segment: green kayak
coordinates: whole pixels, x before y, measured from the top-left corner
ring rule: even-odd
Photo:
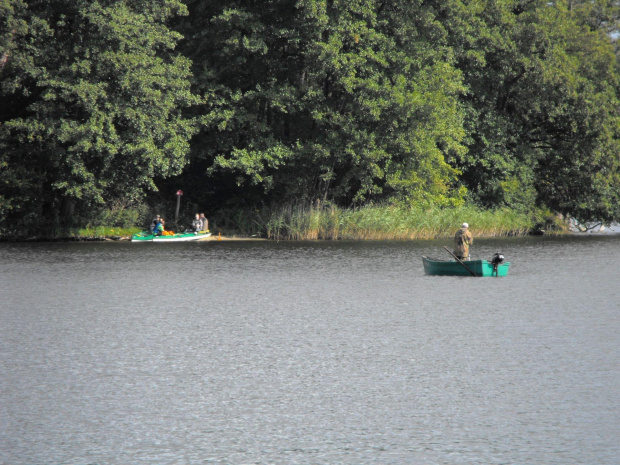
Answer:
[[[481,260],[472,260],[459,262],[455,260],[441,260],[433,259],[422,256],[425,273],[428,275],[445,276],[466,276],[489,277],[494,276],[505,277],[508,273],[510,262],[493,263],[493,261]]]
[[[132,242],[186,242],[199,240],[211,236],[210,231],[192,232],[186,232],[169,235],[154,236],[150,231],[143,231],[133,235],[131,239]]]

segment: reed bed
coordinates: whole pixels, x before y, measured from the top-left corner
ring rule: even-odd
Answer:
[[[470,206],[451,208],[406,208],[395,206],[370,206],[352,209],[344,209],[329,205],[289,205],[236,214],[234,228],[245,234],[257,235],[276,240],[407,240],[451,237],[463,222],[468,222],[472,233],[478,237],[525,235],[531,233],[546,222],[548,231],[552,222],[552,229],[559,231],[563,229],[562,225],[549,219],[550,215],[545,212],[526,213],[513,211],[509,209],[485,210]]]
[[[141,231],[141,229],[136,227],[128,228],[100,226],[95,227],[89,227],[77,230],[71,235],[77,239],[101,239],[113,237],[127,237]]]

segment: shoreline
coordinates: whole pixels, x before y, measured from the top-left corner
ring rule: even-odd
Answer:
[[[233,234],[234,235],[213,235],[199,239],[194,242],[223,242],[274,242],[297,241],[306,242],[329,241],[353,241],[360,242],[393,241],[401,242],[406,241],[422,240],[427,241],[441,239],[451,239],[452,235],[442,235],[437,237],[433,237],[382,239],[357,238],[333,239],[297,239],[281,238],[277,239]],[[43,243],[56,242],[131,242],[131,236],[114,236],[90,237],[64,236],[66,237],[42,237],[12,238],[0,237],[0,243],[34,243],[39,242]],[[560,231],[548,232],[532,232],[524,233],[510,232],[503,234],[476,234],[474,238],[479,238],[483,239],[504,237],[549,236],[574,235],[611,235],[620,233],[620,231],[608,231],[599,232]]]
[[[455,228],[465,218],[475,225],[471,230],[475,237],[504,237],[534,235],[556,235],[570,233],[570,224],[561,218],[546,211],[516,212],[508,209],[494,210],[481,210],[472,206],[449,208],[434,207],[429,209],[388,206],[370,206],[347,209],[333,207],[319,207],[288,206],[244,211],[228,212],[228,221],[223,221],[222,227],[216,227],[211,238],[199,240],[252,241],[260,240],[281,241],[349,240],[354,241],[398,241],[450,239],[454,236]],[[49,230],[6,231],[0,241],[5,242],[70,242],[93,241],[129,241],[132,235],[141,231],[137,226],[108,226],[104,225],[92,226],[63,229],[59,227]]]
[[[360,237],[356,238],[292,239],[284,237],[278,238],[269,238],[239,234],[223,235],[219,233],[200,239],[195,242],[218,241],[232,242],[263,241],[301,241],[305,242],[330,241],[397,241],[451,239],[453,235],[443,234],[432,237],[392,238],[366,238]],[[579,236],[610,236],[620,234],[620,224],[615,224],[610,227],[606,227],[601,230],[580,231],[576,229],[548,231],[531,231],[523,232],[522,230],[510,231],[500,234],[485,233],[473,234],[477,238],[519,237],[532,236],[560,236],[564,235]],[[109,235],[107,236],[80,236],[46,237],[34,236],[22,238],[14,237],[0,237],[0,243],[69,242],[131,242],[131,235]]]
[[[12,238],[0,237],[0,243],[34,243],[39,242],[43,243],[52,242],[131,242],[131,236],[114,236],[92,237],[64,236],[66,237],[39,237],[17,238]],[[199,239],[194,242],[219,241],[270,241],[271,239],[258,237],[233,235],[231,236],[215,236],[211,236]]]

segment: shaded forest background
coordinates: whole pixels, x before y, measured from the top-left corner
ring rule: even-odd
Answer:
[[[101,219],[140,222],[156,209],[164,213],[174,207],[176,190],[183,190],[186,215],[205,210],[212,214],[287,205],[325,205],[346,208],[374,205],[421,209],[453,208],[461,205],[526,212],[540,208],[585,222],[620,221],[620,144],[619,1],[468,0],[215,0],[50,0],[44,1],[0,0],[0,235],[22,235],[85,225]]]

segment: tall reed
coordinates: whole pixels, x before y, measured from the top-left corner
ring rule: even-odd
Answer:
[[[271,239],[282,240],[336,240],[340,239],[367,240],[403,240],[451,237],[463,222],[468,222],[472,233],[478,237],[521,235],[530,234],[545,217],[548,223],[549,214],[544,212],[526,213],[513,211],[508,209],[486,210],[471,206],[448,208],[433,207],[427,208],[408,208],[396,206],[369,206],[352,209],[344,209],[331,205],[311,204],[289,205],[239,213],[235,226],[242,234],[257,234]],[[560,231],[562,224],[553,226]]]

